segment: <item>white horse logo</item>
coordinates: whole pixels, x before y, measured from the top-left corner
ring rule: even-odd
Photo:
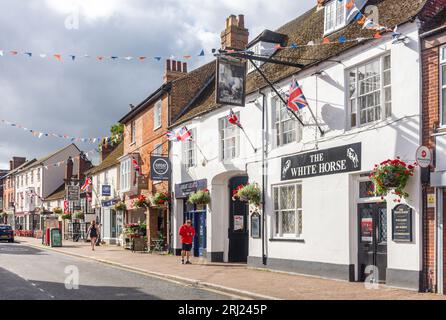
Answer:
[[[347,151],[347,157],[353,162],[354,168],[358,168],[359,166],[359,158],[356,152],[353,148],[349,148]]]
[[[283,169],[282,174],[283,178],[287,177],[286,176],[286,174],[291,167],[291,160],[290,160],[286,161],[286,162]]]

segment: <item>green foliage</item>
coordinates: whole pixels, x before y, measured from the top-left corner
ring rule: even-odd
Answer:
[[[74,218],[79,220],[83,220],[85,218],[85,214],[83,212],[79,211],[74,213]]]
[[[61,215],[63,213],[63,209],[59,207],[57,207],[53,209],[53,213],[56,214]]]
[[[199,205],[206,205],[210,203],[211,202],[211,198],[209,190],[205,189],[206,190],[200,190],[196,192],[191,194],[189,197],[188,202],[192,204]]]
[[[248,202],[253,205],[259,206],[261,202],[261,190],[258,184],[255,183],[253,184],[242,185],[233,191],[233,194],[234,198],[238,198],[242,201]]]
[[[168,193],[161,192],[157,192],[156,194],[151,197],[150,198],[150,202],[153,207],[162,207],[168,204],[170,197]]]

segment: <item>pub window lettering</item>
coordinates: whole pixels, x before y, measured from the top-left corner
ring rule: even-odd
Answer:
[[[385,55],[353,68],[348,71],[349,91],[348,101],[350,120],[350,127],[353,128],[389,118],[392,113],[391,69],[391,55]]]
[[[272,99],[273,108],[275,111],[274,124],[276,132],[276,146],[278,147],[286,145],[291,143],[300,141],[302,136],[301,127],[297,121],[291,116],[287,108],[278,97]]]
[[[446,46],[443,46],[440,50],[440,82],[441,87],[440,90],[440,102],[441,108],[442,126],[446,126]]]
[[[275,224],[274,233],[276,238],[301,238],[303,231],[303,221],[302,198],[302,184],[292,184],[290,185],[277,186],[273,188],[274,208],[274,216]]]

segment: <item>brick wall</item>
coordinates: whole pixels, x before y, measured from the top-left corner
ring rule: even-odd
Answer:
[[[446,7],[446,0],[428,0],[425,5],[420,15],[420,17],[424,20],[428,20],[433,17],[437,15],[440,11]]]
[[[423,49],[422,56],[423,98],[423,121],[423,144],[435,151],[435,140],[431,135],[439,123],[439,51],[438,47],[428,48]],[[425,242],[423,262],[424,260],[425,279],[427,287],[435,290],[436,278],[435,266],[436,262],[435,251],[435,234],[436,230],[435,217],[435,209],[430,208],[423,212],[424,244]],[[426,194],[430,194],[435,193],[435,189],[430,187],[426,189]],[[425,203],[428,199],[424,199]]]

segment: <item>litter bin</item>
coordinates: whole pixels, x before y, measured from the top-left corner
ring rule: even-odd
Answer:
[[[57,228],[52,228],[50,232],[50,241],[51,247],[62,247],[62,237],[61,230]]]

